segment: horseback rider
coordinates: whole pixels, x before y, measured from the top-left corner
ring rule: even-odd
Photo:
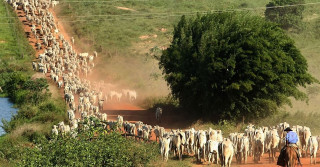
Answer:
[[[277,165],[281,166],[285,166],[285,153],[286,149],[288,146],[293,147],[296,149],[297,154],[298,164],[302,165],[301,164],[300,159],[300,154],[299,149],[297,145],[298,140],[298,136],[296,132],[292,131],[293,130],[289,127],[288,127],[283,131],[287,132],[285,139],[286,139],[286,145],[281,149],[280,154],[278,158]]]

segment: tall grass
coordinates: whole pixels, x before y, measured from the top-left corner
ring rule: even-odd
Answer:
[[[22,64],[26,63],[31,64],[30,60],[32,59],[35,52],[29,44],[25,36],[24,30],[22,29],[21,22],[16,18],[16,14],[6,2],[2,1],[0,4],[0,59],[1,57],[0,66],[6,63],[8,63],[7,65],[18,68],[30,69],[31,65],[24,68]]]

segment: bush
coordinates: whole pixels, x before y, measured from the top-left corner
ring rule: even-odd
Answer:
[[[170,111],[174,111],[179,109],[179,104],[178,100],[174,99],[171,95],[164,97],[153,97],[145,98],[141,105],[143,108],[147,108],[154,111],[157,107],[161,107],[163,110]]]
[[[23,147],[19,147],[18,143],[20,143],[17,140],[13,140],[7,136],[2,136],[0,140],[0,152],[1,158],[5,159],[9,161],[11,161],[15,160],[20,159],[20,157]]]
[[[101,135],[94,139],[89,138],[90,135],[84,134],[90,132],[85,132],[79,135],[80,137],[75,139],[71,138],[59,138],[55,141],[47,141],[45,140],[35,148],[27,148],[22,154],[22,160],[17,166],[91,166],[99,166],[134,166],[145,165],[158,156],[158,144],[154,143],[137,143],[133,140],[124,138],[119,134],[115,132],[105,135]]]
[[[270,21],[277,23],[284,29],[288,30],[290,28],[300,29],[302,24],[303,14],[303,12],[305,8],[303,5],[298,5],[299,4],[304,4],[306,0],[273,0],[266,5],[267,8],[265,12],[265,18]],[[298,6],[287,6],[289,5],[296,5]],[[281,7],[281,6],[285,6],[286,7]]]

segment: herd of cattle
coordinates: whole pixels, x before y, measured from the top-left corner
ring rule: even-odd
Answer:
[[[73,138],[77,136],[78,131],[86,131],[92,126],[100,126],[107,130],[111,130],[123,132],[127,136],[132,136],[149,141],[153,134],[156,142],[159,142],[161,155],[164,161],[168,160],[170,151],[177,159],[182,160],[182,155],[194,155],[198,162],[207,161],[210,163],[221,163],[222,166],[230,166],[234,155],[237,163],[247,163],[248,156],[252,156],[255,163],[259,162],[264,153],[269,153],[269,161],[273,163],[276,158],[276,152],[280,151],[285,144],[285,138],[286,132],[283,131],[290,125],[285,122],[272,127],[256,127],[250,123],[242,133],[231,133],[225,138],[223,135],[221,130],[214,130],[210,128],[207,130],[195,130],[194,128],[183,130],[180,129],[167,131],[164,127],[157,126],[152,126],[139,121],[132,123],[133,122],[124,121],[122,116],[118,115],[117,121],[107,119],[107,114],[103,113],[103,114],[98,113],[93,115],[81,115],[81,118],[75,119],[73,110],[69,110],[68,113],[70,125],[65,125],[64,122],[60,122],[57,127],[55,124],[52,132],[54,136],[62,135],[60,136],[71,135]],[[296,125],[291,127],[298,135],[299,139],[297,144],[300,149],[300,155],[305,156],[310,155],[310,163],[316,164],[316,155],[319,148],[320,137],[312,136],[309,127]]]
[[[201,160],[219,163],[220,160],[222,166],[231,166],[231,161],[235,155],[237,163],[247,163],[248,156],[252,156],[255,163],[259,162],[264,153],[268,152],[270,161],[274,162],[276,156],[276,152],[281,150],[285,145],[285,138],[286,132],[283,131],[290,125],[285,122],[272,127],[256,127],[250,123],[242,133],[230,133],[228,137],[224,138],[221,130],[214,130],[210,128],[207,130],[196,130],[193,128],[185,130],[171,130],[170,132],[166,132],[163,127],[155,126],[153,129],[154,133],[159,140],[160,146],[160,150],[163,160],[167,161],[170,150],[180,161],[183,154],[194,154],[197,160],[201,162]],[[297,144],[300,149],[300,154],[306,157],[309,150],[310,162],[316,164],[316,154],[318,150],[318,144],[320,140],[320,137],[312,136],[309,127],[296,125],[291,127],[298,135],[299,139]]]
[[[73,48],[74,38],[71,39],[72,44],[69,43],[58,29],[58,22],[56,22],[52,13],[50,12],[49,7],[58,4],[58,1],[44,0],[8,0],[8,3],[12,5],[15,10],[20,10],[24,12],[26,16],[26,20],[25,24],[27,24],[31,27],[29,37],[34,37],[36,40],[35,45],[38,50],[44,49],[43,53],[38,55],[38,61],[33,62],[32,65],[34,70],[45,74],[50,73],[50,77],[57,85],[60,88],[64,87],[64,96],[66,101],[70,108],[74,110],[76,109],[75,96],[80,96],[77,108],[79,112],[85,111],[93,113],[103,109],[104,102],[113,101],[119,101],[123,100],[130,101],[136,100],[137,94],[135,90],[125,89],[120,90],[110,83],[96,82],[91,83],[87,78],[88,73],[92,72],[94,65],[94,59],[98,57],[97,51],[94,51],[92,56],[87,53],[79,53],[77,54]]]
[[[276,152],[285,145],[285,133],[283,130],[290,125],[285,122],[273,127],[256,127],[249,124],[243,133],[230,133],[228,138],[224,138],[221,130],[214,130],[210,128],[207,130],[196,130],[193,128],[185,130],[176,130],[166,131],[163,127],[147,125],[140,121],[133,123],[123,120],[123,117],[119,115],[117,121],[107,120],[107,114],[99,112],[103,110],[103,105],[105,101],[119,101],[123,99],[130,101],[137,99],[137,94],[135,90],[124,89],[117,91],[112,90],[112,85],[101,82],[91,82],[80,77],[86,78],[94,66],[93,60],[98,56],[96,51],[91,56],[87,53],[81,53],[77,54],[73,48],[74,38],[71,39],[71,44],[59,33],[58,26],[54,19],[52,13],[48,10],[50,6],[55,6],[59,1],[31,0],[8,0],[7,2],[12,5],[15,10],[22,10],[26,15],[27,23],[31,28],[31,33],[37,41],[35,45],[38,50],[44,49],[44,53],[39,55],[39,60],[33,63],[33,69],[42,72],[46,74],[50,72],[50,77],[57,85],[60,88],[64,87],[64,98],[70,109],[68,110],[69,124],[61,122],[53,127],[52,132],[55,135],[69,135],[76,137],[81,124],[82,130],[86,130],[91,126],[95,126],[97,119],[104,128],[123,131],[128,135],[134,136],[148,140],[154,134],[157,140],[160,144],[160,151],[164,161],[168,160],[169,152],[181,160],[183,154],[194,154],[198,161],[202,160],[217,163],[221,162],[222,166],[230,166],[234,155],[238,163],[247,162],[247,157],[252,155],[255,162],[258,162],[263,154],[267,152],[269,153],[270,160],[274,161],[276,156]],[[315,164],[319,138],[311,135],[310,128],[298,125],[290,127],[299,135],[298,146],[305,156],[309,149],[311,160]],[[156,111],[156,119],[161,122],[162,109],[158,108]],[[75,112],[80,113],[81,117],[76,119]],[[75,101],[75,96],[79,99]],[[99,90],[92,90],[95,88]]]

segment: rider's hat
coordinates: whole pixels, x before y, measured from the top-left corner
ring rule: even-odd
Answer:
[[[288,127],[283,131],[291,131],[293,130],[289,127]]]

